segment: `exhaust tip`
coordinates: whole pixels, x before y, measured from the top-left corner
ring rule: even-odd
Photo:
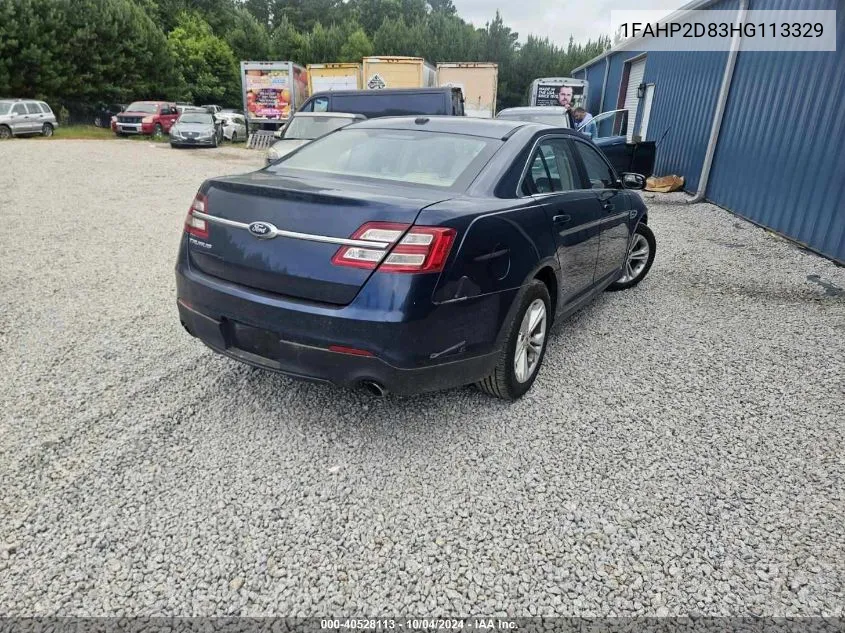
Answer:
[[[387,392],[385,388],[381,385],[374,381],[368,380],[362,382],[362,387],[371,394],[378,397],[384,397]]]

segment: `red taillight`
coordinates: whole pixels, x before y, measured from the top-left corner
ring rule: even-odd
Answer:
[[[337,345],[331,345],[328,349],[333,352],[346,354],[360,356],[372,357],[373,353],[366,350]]]
[[[208,222],[204,219],[197,217],[194,212],[204,213],[208,213],[207,198],[202,194],[198,192],[188,212],[185,222],[185,231],[191,235],[203,239],[207,239],[209,234],[208,231]]]
[[[352,235],[351,239],[380,242],[394,246],[383,249],[360,246],[343,246],[337,251],[332,259],[332,264],[368,269],[377,269],[387,272],[419,273],[438,272],[442,271],[454,240],[456,233],[454,229],[441,227],[411,226],[395,223],[369,222],[363,225]]]

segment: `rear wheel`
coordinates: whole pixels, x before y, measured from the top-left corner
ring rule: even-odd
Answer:
[[[476,384],[478,388],[490,395],[508,400],[514,400],[525,394],[531,387],[537,376],[545,354],[550,323],[551,303],[547,287],[543,282],[535,279],[529,285],[521,298],[519,307],[511,323],[507,326],[509,331],[495,368],[486,378]]]
[[[52,125],[48,123],[44,123],[42,127],[41,134],[45,137],[51,137],[53,134],[53,127]]]
[[[12,137],[11,129],[8,126],[4,125],[0,125],[0,139],[8,139]]]
[[[648,273],[652,265],[656,251],[656,241],[653,233],[647,225],[640,223],[637,227],[630,244],[623,274],[619,279],[607,288],[611,291],[618,291],[627,289],[637,285]]]
[[[236,143],[238,139],[237,134],[237,132],[233,131],[230,139],[232,143]]]
[[[163,135],[163,128],[160,124],[156,124],[154,128],[154,132],[153,134],[155,138],[161,138]]]

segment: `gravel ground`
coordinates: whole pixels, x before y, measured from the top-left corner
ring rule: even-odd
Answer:
[[[2,144],[0,256],[0,610],[3,614],[124,615],[327,615],[548,615],[709,614],[842,615],[845,611],[845,531],[843,417],[845,388],[845,270],[711,205],[684,206],[672,195],[650,200],[659,254],[649,277],[636,290],[606,295],[555,329],[541,374],[528,397],[508,405],[467,388],[406,399],[384,398],[286,379],[216,356],[181,330],[175,310],[173,265],[185,211],[204,177],[251,170],[261,164],[261,155],[241,149],[174,151],[163,145],[126,141],[19,141]]]

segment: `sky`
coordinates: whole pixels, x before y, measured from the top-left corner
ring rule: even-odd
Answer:
[[[506,25],[518,33],[520,41],[524,41],[527,35],[532,34],[542,37],[548,36],[557,45],[566,45],[571,34],[578,41],[594,40],[601,35],[610,35],[610,11],[616,9],[636,9],[651,10],[666,9],[668,13],[688,2],[677,0],[580,0],[453,0],[453,4],[462,18],[480,27],[493,18],[498,7]]]

